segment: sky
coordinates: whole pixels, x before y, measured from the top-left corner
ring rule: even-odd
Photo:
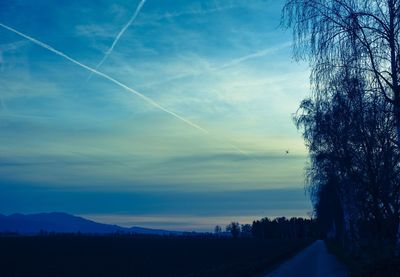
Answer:
[[[200,0],[117,0],[55,1],[1,0],[0,5],[0,65],[0,214],[61,211],[84,216],[101,222],[178,230],[211,231],[216,224],[224,225],[234,220],[244,223],[267,216],[309,216],[312,208],[304,189],[304,169],[307,163],[307,152],[300,134],[293,123],[292,116],[309,90],[309,69],[306,63],[293,61],[291,33],[280,26],[281,12],[284,2],[274,0]],[[9,27],[50,46],[71,59],[50,51],[5,27]]]

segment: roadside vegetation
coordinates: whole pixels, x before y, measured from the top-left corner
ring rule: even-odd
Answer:
[[[302,133],[310,154],[310,162],[307,171],[307,187],[313,202],[317,224],[323,234],[333,242],[330,247],[346,261],[354,273],[363,276],[400,276],[399,260],[400,252],[400,1],[396,0],[287,0],[283,15],[283,22],[293,29],[294,51],[296,58],[308,61],[311,68],[311,83],[312,93],[303,100],[295,117],[295,122]]]

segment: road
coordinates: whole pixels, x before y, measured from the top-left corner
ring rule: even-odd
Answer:
[[[345,266],[338,261],[335,256],[329,253],[324,241],[319,240],[314,243],[283,264],[274,271],[266,276],[268,277],[305,276],[309,277],[313,276],[334,277],[348,276]]]

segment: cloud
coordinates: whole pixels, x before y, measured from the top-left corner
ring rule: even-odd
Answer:
[[[306,194],[302,188],[290,189],[247,189],[216,191],[184,191],[180,190],[136,191],[115,191],[104,189],[89,190],[85,189],[32,187],[26,184],[16,183],[10,183],[9,186],[2,186],[2,193],[0,197],[0,210],[4,213],[22,212],[27,213],[47,211],[62,211],[81,215],[102,222],[127,226],[141,226],[145,227],[173,229],[211,231],[215,225],[224,225],[236,219],[241,223],[249,223],[253,220],[267,216],[271,217],[284,216],[306,216],[312,209]],[[75,203],[80,203],[79,208]]]
[[[19,41],[17,41],[10,43],[0,44],[0,51],[2,52],[13,51],[18,49],[26,45],[27,45],[27,41],[23,40]]]
[[[9,52],[13,52],[17,50],[26,45],[27,45],[27,42],[25,41],[17,41],[10,43],[0,44],[0,71],[4,71],[4,65],[6,62],[6,56]]]
[[[247,156],[242,155],[234,153],[230,153],[212,154],[206,155],[202,154],[186,156],[177,156],[164,162],[169,163],[208,163],[212,161],[238,162],[242,163],[248,161],[252,162],[253,160],[262,161],[274,161],[291,160],[295,159],[296,160],[301,159],[299,160],[303,160],[307,157],[304,155],[286,155],[285,151],[280,154],[275,153],[262,153],[256,152],[258,153],[252,153]]]
[[[284,216],[288,218],[293,217],[303,217],[308,218],[312,208],[306,207],[300,207],[294,204],[294,207],[285,209],[268,209],[267,211],[249,215],[239,215],[235,214],[222,216],[204,215],[144,215],[140,216],[134,215],[108,214],[80,214],[80,216],[102,223],[114,224],[126,227],[138,226],[156,229],[187,231],[213,232],[216,225],[221,226],[224,231],[225,226],[234,221],[238,222],[241,224],[252,224],[253,221],[266,217],[273,218]]]
[[[77,36],[94,37],[105,39],[109,39],[115,37],[112,35],[116,32],[116,28],[114,25],[110,24],[101,24],[103,25],[98,24],[90,23],[92,24],[79,25],[75,26],[75,31]]]
[[[244,56],[237,58],[232,60],[227,63],[215,68],[214,70],[219,70],[230,67],[238,65],[251,59],[259,58],[264,56],[273,54],[279,51],[287,48],[293,45],[293,43],[291,42],[286,42],[279,45],[272,47],[266,48]]]
[[[53,117],[47,116],[35,115],[25,114],[11,113],[7,112],[7,107],[6,107],[2,98],[0,98],[0,105],[2,106],[3,112],[6,111],[7,113],[0,114],[0,117],[4,117],[19,118],[29,119],[40,120],[49,120],[53,119]]]
[[[149,2],[135,23],[141,26],[125,33],[114,52],[102,67],[102,72],[130,87],[139,87],[141,92],[164,107],[196,123],[217,137],[199,135],[197,128],[190,128],[141,101],[106,79],[95,76],[90,83],[82,82],[88,73],[47,53],[38,47],[30,47],[16,54],[16,59],[25,58],[24,62],[12,61],[13,67],[2,72],[0,79],[2,94],[9,114],[2,114],[0,145],[3,166],[0,175],[2,181],[21,181],[30,185],[56,189],[63,188],[126,190],[222,190],[226,189],[286,187],[301,186],[304,163],[301,156],[306,154],[303,143],[292,122],[291,115],[297,108],[298,102],[307,90],[307,71],[303,67],[290,62],[289,48],[285,43],[289,38],[275,28],[277,10],[268,4],[255,6],[247,1],[194,2],[184,0]],[[97,64],[100,49],[113,39],[118,32],[116,21],[125,22],[135,7],[126,8],[131,4],[121,4],[120,14],[112,10],[107,2],[94,7],[90,0],[83,9],[79,4],[66,7],[77,16],[72,18],[60,17],[58,24],[45,28],[41,20],[34,20],[35,24],[19,25],[29,32],[45,39],[86,64]],[[219,142],[226,138],[246,151],[249,156],[241,155],[225,142]],[[17,13],[11,12],[9,22],[31,22]],[[53,23],[57,14],[53,3],[48,20]],[[15,39],[15,35],[5,32],[1,40]],[[158,21],[166,12],[174,16]],[[291,155],[278,158],[289,148]],[[28,14],[29,10],[24,3],[22,14]],[[169,82],[163,81],[180,75],[184,76]],[[160,85],[145,86],[155,81]]]
[[[189,77],[193,77],[212,73],[223,70],[227,68],[236,66],[240,64],[249,60],[258,58],[273,54],[279,51],[287,48],[293,45],[291,42],[286,42],[277,46],[266,48],[249,54],[244,56],[233,59],[221,65],[211,66],[203,70],[191,72],[190,71],[173,76],[166,79],[147,83],[141,87],[148,87],[161,85],[169,82]]]
[[[192,15],[207,15],[211,13],[222,12],[220,11],[225,11],[236,8],[243,7],[243,4],[229,4],[231,5],[218,6],[211,8],[204,8],[200,6],[195,6],[190,8],[190,9],[183,11],[171,12],[167,12],[162,15],[157,17],[158,18],[154,18],[154,20],[160,20],[169,19],[177,17]]]
[[[249,2],[245,1],[226,1],[228,0],[221,1],[207,1],[191,3],[188,1],[184,1],[183,5],[179,4],[175,7],[172,5],[162,6],[163,10],[160,10],[155,13],[144,13],[144,20],[141,21],[141,24],[150,24],[156,21],[166,20],[171,19],[188,16],[203,16],[213,14],[215,13],[228,12],[235,9],[244,9],[242,8],[250,9],[254,8],[255,9],[259,8],[264,1],[254,1]]]
[[[114,39],[112,44],[98,64],[96,65],[95,70],[98,70],[112,52],[115,47],[120,39],[126,31],[127,30],[129,26],[131,26],[137,17],[140,11],[145,3],[146,0],[141,0],[138,5],[135,11],[132,16],[129,20],[123,27]],[[92,71],[89,77],[89,79],[92,75],[93,73]]]
[[[208,131],[196,124],[185,118],[166,108],[165,108],[158,103],[152,99],[135,90],[131,88],[111,77],[79,62],[63,53],[44,43],[35,39],[12,28],[4,24],[0,23],[0,26],[25,38],[38,45],[43,48],[44,48],[57,55],[62,57],[67,60],[87,70],[108,80],[130,92],[138,96],[153,106],[169,114],[190,126],[199,130],[205,133],[208,133]]]

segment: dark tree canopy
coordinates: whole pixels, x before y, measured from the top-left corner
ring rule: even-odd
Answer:
[[[367,91],[382,93],[385,99],[396,106],[400,105],[399,71],[400,67],[400,49],[399,45],[400,33],[400,1],[394,0],[288,0],[285,6],[283,15],[287,25],[293,28],[295,47],[295,54],[297,58],[305,58],[309,60],[313,71],[312,80],[317,89],[321,88],[334,77],[336,73],[344,68],[348,71],[353,71],[364,78]]]
[[[308,60],[312,71],[311,76],[312,94],[302,102],[295,119],[298,127],[302,132],[310,154],[310,164],[307,170],[308,188],[311,194],[318,223],[324,226],[326,232],[345,241],[351,250],[355,251],[364,244],[376,241],[378,246],[389,241],[400,246],[400,155],[399,151],[400,139],[400,0],[288,0],[283,10],[283,20],[287,27],[293,28],[294,48],[295,58]]]
[[[233,238],[238,238],[240,234],[241,230],[240,225],[238,222],[231,222],[230,224],[226,226],[226,231],[230,233],[231,233],[231,234]]]

